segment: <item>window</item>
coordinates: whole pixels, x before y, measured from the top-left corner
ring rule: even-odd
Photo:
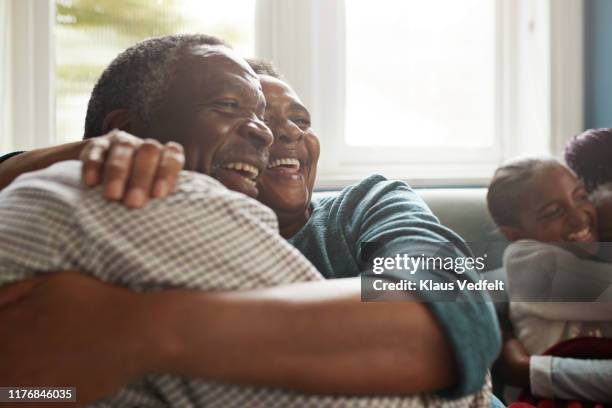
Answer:
[[[378,0],[375,7],[367,0],[346,1],[346,94],[345,139],[346,146],[421,148],[426,147],[485,148],[495,145],[495,0],[450,0],[408,1]]]
[[[408,180],[413,184],[483,184],[500,161],[522,154],[558,154],[568,137],[583,130],[583,0],[556,1],[476,0],[377,0],[57,0],[4,0],[0,15],[8,46],[0,48],[0,59],[9,63],[0,65],[0,101],[6,120],[2,122],[1,149],[28,149],[81,138],[89,93],[103,68],[124,48],[151,36],[180,32],[205,32],[225,38],[244,56],[254,55],[272,60],[308,107],[322,145],[318,179],[319,187],[337,187],[375,172]]]
[[[518,155],[559,154],[567,139],[582,130],[582,0],[522,2],[511,0],[437,0],[425,1],[309,0],[279,4],[273,0],[259,0],[275,18],[263,39],[271,37],[287,28],[283,21],[303,16],[292,24],[292,29],[303,35],[283,37],[268,47],[261,45],[262,56],[274,59],[313,112],[313,121],[322,141],[318,187],[332,188],[352,182],[374,172],[407,180],[414,185],[447,185],[486,184],[494,169],[503,161]]]
[[[165,35],[173,33],[201,32],[218,36],[226,40],[242,55],[249,56],[254,55],[254,14],[255,0],[129,0],[56,0],[56,139],[58,143],[76,140],[82,138],[88,99],[95,82],[105,67],[123,50],[133,44],[149,37]]]

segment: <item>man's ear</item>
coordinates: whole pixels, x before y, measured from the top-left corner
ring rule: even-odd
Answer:
[[[129,133],[133,133],[133,123],[131,112],[127,109],[117,109],[108,113],[105,117],[102,124],[102,134],[105,134],[114,129],[117,129],[125,131]]]
[[[523,238],[524,237],[522,229],[517,227],[509,226],[500,226],[499,228],[503,235],[511,242],[513,242]]]

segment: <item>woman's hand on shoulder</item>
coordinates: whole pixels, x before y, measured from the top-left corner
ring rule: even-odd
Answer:
[[[183,168],[185,160],[183,148],[180,144],[173,142],[163,144],[153,139],[141,139],[126,132],[118,130],[114,130],[105,135],[91,139],[81,150],[80,158],[83,163],[82,172],[83,182],[89,186],[102,185],[104,196],[112,200],[122,201],[125,205],[131,208],[142,208],[147,204],[150,198],[163,198],[173,191],[178,174]]]

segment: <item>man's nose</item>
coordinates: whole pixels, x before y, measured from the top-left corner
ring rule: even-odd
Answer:
[[[272,143],[274,139],[272,133],[268,127],[262,122],[258,120],[247,120],[241,128],[241,132],[242,136],[247,138],[251,142],[258,147],[263,148],[269,147]]]
[[[303,139],[303,131],[294,123],[288,120],[283,123],[278,125],[273,130],[275,142],[281,142],[287,144],[292,144],[297,143]]]

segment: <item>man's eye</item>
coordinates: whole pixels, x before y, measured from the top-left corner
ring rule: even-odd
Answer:
[[[219,100],[221,101],[216,101],[215,104],[216,106],[227,109],[237,109],[239,106],[238,102],[233,100]]]

